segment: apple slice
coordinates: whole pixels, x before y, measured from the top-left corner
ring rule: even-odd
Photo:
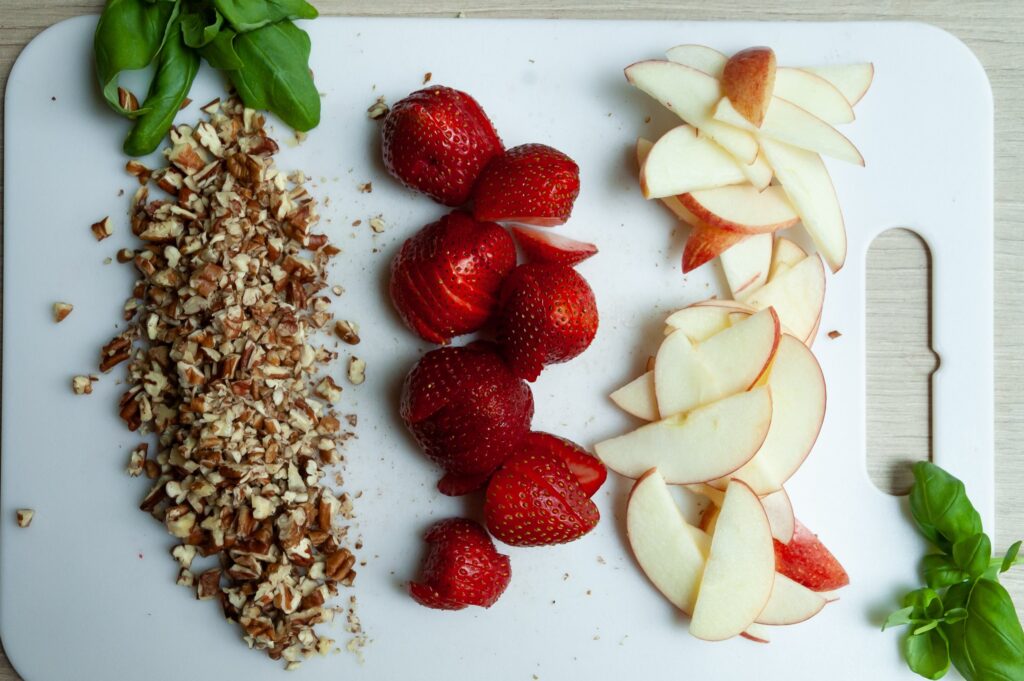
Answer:
[[[831,178],[819,155],[805,150],[766,139],[762,139],[761,147],[807,231],[833,272],[837,272],[844,264],[847,251],[847,240],[844,222],[840,206]]]
[[[740,163],[749,164],[755,161],[758,151],[757,141],[750,133],[712,119],[712,111],[716,103],[721,97],[721,88],[717,79],[698,70],[668,61],[651,60],[636,63],[625,69],[626,78],[631,84],[660,102],[664,106],[674,112],[687,123],[699,129],[731,154]]]
[[[778,237],[775,241],[773,249],[772,258],[768,277],[769,281],[775,278],[795,265],[807,257],[806,251],[796,243],[784,237]]]
[[[790,227],[798,221],[799,217],[782,187],[771,186],[761,192],[751,185],[735,185],[713,189],[695,191],[678,196],[681,204],[687,209],[702,223],[714,228],[749,234],[773,232]]]
[[[780,340],[780,329],[777,314],[770,308],[750,316],[697,345],[693,344],[682,329],[665,338],[657,354],[654,368],[655,388],[659,412],[663,417],[683,413],[753,387],[770,366]]]
[[[769,519],[769,523],[772,529],[772,534],[774,538],[784,543],[789,542],[793,537],[795,525],[795,517],[791,501],[785,489],[781,488],[777,491],[761,497],[762,504]],[[714,488],[708,485],[712,490]]]
[[[706,46],[693,44],[682,44],[669,49],[666,54],[669,61],[693,68],[701,71],[716,78],[720,78],[728,59],[726,55],[712,48]]]
[[[724,491],[720,490],[705,483],[698,483],[700,484],[687,485],[686,489],[696,494],[703,496],[709,500],[712,506],[720,507],[724,500]],[[711,515],[706,507],[704,515]]]
[[[749,626],[741,635],[744,638],[757,643],[767,644],[770,643],[768,628],[762,625],[755,623]]]
[[[627,502],[626,517],[626,535],[634,555],[642,570],[654,585],[673,605],[687,613],[692,612],[711,541],[707,534],[687,523],[671,496],[663,478],[657,469],[652,469],[641,476],[632,488]]]
[[[873,80],[874,72],[874,67],[872,63],[851,64],[811,67],[803,67],[804,70],[819,76],[828,81],[840,91],[849,102],[851,106],[856,105],[861,100],[868,90]]]
[[[701,639],[714,641],[727,639],[740,634],[754,623],[769,601],[775,578],[775,556],[768,519],[759,499],[750,488],[740,481],[735,481],[729,485],[719,514],[690,624],[690,633]]]
[[[789,101],[776,97],[772,98],[762,123],[759,127],[753,125],[736,109],[728,98],[723,97],[715,108],[714,119],[741,129],[759,133],[759,139],[767,138],[819,153],[857,165],[865,166],[864,158],[850,140],[831,125]]]
[[[830,592],[849,584],[849,576],[836,558],[810,530],[797,520],[793,537],[787,544],[776,540],[774,544],[776,567],[779,573],[814,591],[821,592]],[[835,596],[828,593],[827,598],[831,599]]]
[[[725,489],[731,478],[741,479],[760,495],[768,495],[781,489],[783,485],[796,471],[806,458],[816,441],[824,419],[826,400],[825,381],[819,364],[811,351],[801,342],[789,335],[783,335],[766,382],[773,395],[773,418],[769,433],[756,456],[740,469],[709,484],[719,489]]]
[[[806,343],[810,340],[820,317],[824,301],[826,280],[824,268],[819,256],[809,256],[749,295],[743,302],[760,311],[773,306],[781,321],[797,338]]]
[[[781,574],[776,573],[770,599],[756,619],[756,623],[764,625],[791,625],[806,621],[821,611],[828,602],[826,598]]]
[[[610,399],[623,410],[632,415],[647,421],[657,421],[660,417],[655,392],[654,372],[649,370],[639,377],[610,394]]]
[[[757,311],[741,304],[731,305],[734,301],[713,301],[717,302],[728,303],[723,305],[692,305],[674,312],[666,318],[666,335],[676,330],[681,330],[693,343],[700,343],[731,326],[730,315],[737,312],[745,312],[749,315]]]
[[[766,160],[764,155],[759,151],[753,163],[748,165],[739,164],[739,167],[746,177],[749,182],[759,191],[763,191],[769,186],[774,175],[773,170]]]
[[[831,83],[817,75],[801,69],[780,67],[776,72],[774,95],[792,103],[824,121],[833,125],[852,122],[855,118],[852,106],[843,94]]]
[[[510,229],[524,254],[527,261],[556,263],[573,266],[592,256],[599,251],[594,244],[579,241],[554,233],[535,230],[511,225]]]
[[[774,51],[767,47],[752,47],[736,52],[727,62],[721,74],[721,88],[724,94],[732,103],[736,111],[755,127],[760,127],[763,121],[773,94],[776,74],[776,60]]]
[[[730,248],[750,237],[740,232],[711,227],[696,221],[687,239],[682,256],[682,269],[684,274],[688,273],[709,262]],[[676,196],[672,199],[678,200]]]
[[[751,236],[720,254],[722,267],[733,298],[740,301],[767,282],[771,262],[774,238],[770,233]]]
[[[706,189],[744,182],[746,177],[733,157],[708,138],[698,135],[696,129],[689,125],[681,125],[665,133],[650,149],[640,171],[640,186],[645,198],[659,198],[681,194],[698,189]]]
[[[672,484],[692,484],[718,478],[746,463],[760,447],[771,423],[771,398],[769,389],[763,387],[735,395],[684,414],[669,417],[643,426],[629,433],[595,444],[595,453],[612,470],[626,477],[638,478],[652,468],[657,468],[666,481]]]

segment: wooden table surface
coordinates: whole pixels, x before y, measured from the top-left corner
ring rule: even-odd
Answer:
[[[1024,201],[1017,193],[1024,184],[1024,103],[1024,70],[1017,64],[1024,53],[1024,4],[1002,0],[853,0],[834,4],[842,9],[822,12],[816,8],[834,3],[809,3],[797,0],[668,0],[647,3],[640,0],[515,0],[434,1],[402,0],[312,0],[324,14],[416,16],[625,18],[713,20],[916,20],[935,24],[957,35],[978,55],[989,75],[995,96],[996,162],[995,314],[997,551],[1024,536],[1024,423],[1024,319]],[[906,489],[906,460],[928,457],[928,375],[935,363],[928,349],[927,276],[928,260],[915,236],[894,231],[877,240],[869,266],[869,364],[868,393],[869,449],[878,456],[872,463],[872,476],[881,487],[897,491]],[[63,19],[100,10],[103,0],[4,0],[0,9],[0,73],[5,84],[11,66],[25,44],[43,29]],[[1004,580],[1024,615],[1024,569],[1019,568]],[[0,651],[0,681],[19,679]]]

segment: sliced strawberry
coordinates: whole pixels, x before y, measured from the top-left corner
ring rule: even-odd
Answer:
[[[463,475],[452,473],[447,473],[438,481],[437,486],[438,491],[442,494],[455,497],[468,494],[484,487],[490,479],[491,472],[481,474]]]
[[[422,571],[421,581],[409,583],[409,593],[416,601],[429,608],[456,610],[472,605],[487,608],[494,604],[507,587],[511,577],[509,557],[499,553],[484,529],[477,523],[465,519],[453,518],[435,523],[427,532],[424,538],[430,546]]]
[[[557,234],[542,232],[515,226],[511,230],[525,257],[528,262],[556,263],[568,266],[573,266],[596,254],[598,250],[594,244],[578,241]]]
[[[556,544],[572,541],[584,535],[595,527],[600,517],[598,509],[586,495],[564,461],[556,455],[534,451],[526,451],[510,457],[492,477],[487,489],[484,511],[488,528],[495,537],[507,544],[517,546],[532,546]]]
[[[830,591],[849,585],[849,576],[837,559],[811,531],[798,520],[795,526],[794,535],[786,545],[775,539],[776,571],[814,591]]]
[[[517,267],[508,275],[501,289],[497,322],[497,340],[503,356],[515,374],[529,381],[535,380],[546,365],[568,361],[582,353],[595,337],[599,321],[596,303],[593,292],[584,278],[571,268],[564,265],[545,263],[529,263]]]
[[[422,229],[404,243],[391,264],[390,296],[397,311],[408,327],[423,339],[435,343],[446,343],[453,337],[478,330],[487,323],[496,309],[498,292],[504,278],[515,265],[516,255],[514,241],[505,229],[494,223],[479,223],[465,213],[455,211]]]
[[[506,153],[491,160],[481,173],[473,190],[474,214],[480,220],[503,222],[516,222],[545,227],[560,225],[568,220],[580,188],[578,166],[569,156],[551,147],[540,144],[527,144],[510,149]]]
[[[528,432],[533,413],[533,400],[529,386],[513,374],[497,354],[492,343],[477,342],[465,347],[446,347],[427,353],[410,372],[403,385],[400,412],[402,418],[428,457],[450,474],[460,477],[489,475],[513,452]],[[460,488],[468,492],[466,480],[459,483],[454,476],[442,484],[449,495]]]
[[[384,165],[388,172],[405,185],[428,195],[445,205],[458,206],[466,202],[481,171],[490,160],[503,152],[503,146],[492,124],[478,103],[466,93],[443,86],[434,86],[413,93],[396,103],[385,118],[382,128],[382,149]]]
[[[607,470],[602,462],[579,445],[567,439],[543,432],[531,432],[524,439],[519,451],[527,451],[547,453],[561,458],[566,464],[587,496],[592,497],[604,483],[607,477]]]

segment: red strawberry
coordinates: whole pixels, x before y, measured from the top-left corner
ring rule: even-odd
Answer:
[[[600,460],[572,441],[545,432],[531,432],[524,439],[519,451],[541,452],[557,456],[563,460],[587,496],[592,497],[605,482],[607,475],[607,469]]]
[[[556,234],[546,233],[519,227],[512,227],[511,229],[528,262],[536,262],[557,263],[569,266],[573,266],[597,253],[598,249],[594,244],[578,241]]]
[[[429,458],[448,473],[438,486],[443,493],[466,493],[483,485],[488,477],[516,448],[529,430],[533,412],[533,400],[529,386],[513,374],[497,354],[492,344],[479,342],[465,347],[446,347],[429,352],[419,361],[406,378],[402,390],[401,417]]]
[[[517,546],[532,546],[556,544],[572,541],[584,535],[596,526],[600,517],[598,509],[585,493],[565,462],[557,456],[537,451],[528,450],[510,457],[492,477],[487,489],[484,511],[488,528],[495,537],[507,544]]]
[[[456,211],[425,227],[405,242],[391,264],[390,294],[394,305],[407,326],[424,340],[436,343],[447,343],[451,337],[479,330],[489,319],[495,310],[498,291],[504,278],[516,264],[516,254],[513,240],[503,228],[494,223],[478,223],[465,213]]]
[[[531,263],[518,266],[508,275],[501,289],[497,319],[497,338],[502,354],[515,374],[529,381],[535,380],[545,365],[568,361],[585,351],[596,334],[599,320],[594,295],[586,280],[569,266],[555,264]]]
[[[580,188],[578,166],[571,158],[556,149],[540,144],[528,144],[509,149],[504,155],[496,157],[484,168],[473,190],[474,216],[481,220],[516,222],[546,227],[564,224],[569,218]]]
[[[774,541],[777,571],[787,577],[814,591],[830,591],[849,585],[849,578],[844,568],[813,532],[796,520],[795,532],[788,544],[783,544],[777,540]]]
[[[478,103],[466,93],[443,86],[434,86],[413,93],[393,106],[384,121],[382,129],[383,162],[388,172],[406,186],[425,193],[446,206],[459,206],[466,202],[481,171],[490,160],[503,152],[503,146],[492,124]]]
[[[452,518],[435,523],[423,537],[431,545],[422,570],[422,580],[409,585],[410,595],[422,605],[433,608],[455,610],[471,605],[487,608],[494,604],[507,587],[511,576],[509,557],[499,553],[484,529],[477,523],[466,519]]]

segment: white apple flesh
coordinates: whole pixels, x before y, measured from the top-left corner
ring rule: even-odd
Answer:
[[[782,324],[795,336],[806,343],[812,338],[823,308],[825,294],[826,280],[824,268],[819,257],[816,255],[807,257],[747,296],[743,302],[760,311],[771,307],[776,311]]]
[[[817,75],[801,69],[781,67],[776,72],[774,95],[792,103],[830,124],[851,123],[855,118],[853,108],[847,99],[834,85]]]
[[[711,227],[748,234],[770,233],[793,226],[800,219],[782,187],[770,186],[761,191],[749,184],[743,184],[691,192],[678,197],[681,204],[686,208],[701,222]]]
[[[774,237],[769,233],[751,236],[719,255],[727,283],[734,299],[741,301],[767,282],[771,263]]]
[[[790,625],[804,622],[820,612],[828,602],[826,598],[815,592],[780,574],[776,574],[771,594],[767,604],[756,619],[756,624],[769,625]]]
[[[640,171],[640,186],[645,198],[661,198],[685,193],[699,189],[708,189],[744,182],[746,178],[736,162],[726,151],[709,139],[698,135],[696,129],[688,125],[681,125],[665,133],[650,149]]]
[[[655,391],[654,375],[653,371],[649,370],[636,379],[611,393],[609,397],[622,410],[641,419],[648,421],[654,421],[660,419]]]
[[[874,67],[872,63],[851,64],[811,67],[803,67],[804,70],[819,76],[828,81],[840,91],[852,106],[857,104],[867,92],[873,80],[874,74]]]
[[[802,247],[785,237],[777,237],[775,242],[772,254],[772,258],[768,277],[770,281],[808,256],[806,252]]]

